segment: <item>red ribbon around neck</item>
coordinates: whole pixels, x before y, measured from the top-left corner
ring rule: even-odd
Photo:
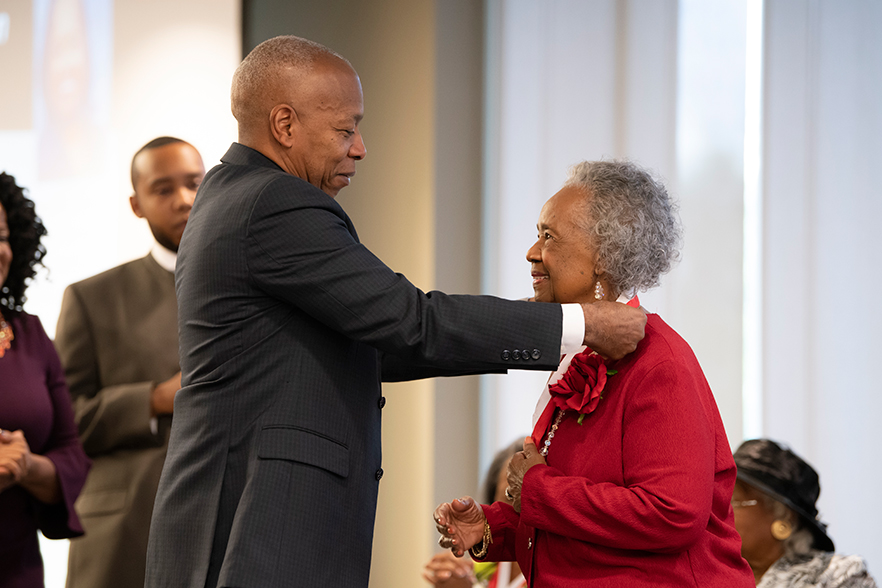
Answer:
[[[563,410],[572,409],[587,415],[596,409],[607,381],[607,369],[604,359],[587,347],[584,351],[574,356],[565,374],[556,382],[549,386],[550,399],[536,423],[532,435],[534,443],[539,447],[547,431],[556,408]],[[639,299],[635,296],[626,304],[633,307],[639,307]]]

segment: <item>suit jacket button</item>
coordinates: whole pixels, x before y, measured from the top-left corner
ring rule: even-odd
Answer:
[[[530,538],[528,538],[527,545],[528,550],[532,548],[532,539]]]
[[[504,361],[508,361],[509,360],[511,356],[511,352],[508,350],[504,350],[501,355],[501,356]]]
[[[538,349],[533,349],[532,352],[531,356],[533,360],[539,360],[541,356],[541,351]]]
[[[515,360],[520,360],[521,358],[521,351],[516,349],[511,352],[511,357]]]
[[[531,356],[529,351],[525,349],[526,350],[522,350],[521,353],[522,359],[526,361],[530,359]]]
[[[381,396],[378,401],[378,407],[381,409],[383,409],[386,403],[386,398],[383,396]]]
[[[383,476],[384,473],[382,468],[381,468],[376,471],[375,476],[377,481],[380,481]]]

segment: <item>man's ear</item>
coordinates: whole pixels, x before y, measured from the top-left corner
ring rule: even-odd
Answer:
[[[130,205],[134,214],[139,218],[144,218],[143,212],[141,210],[139,201],[136,194],[132,194],[129,199]]]
[[[270,113],[270,123],[271,131],[276,141],[285,148],[290,148],[294,142],[294,128],[297,123],[297,115],[293,108],[287,104],[279,104],[272,109]]]

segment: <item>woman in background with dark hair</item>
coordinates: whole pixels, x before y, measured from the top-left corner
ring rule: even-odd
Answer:
[[[46,537],[55,539],[82,535],[82,530],[72,505],[83,485],[90,463],[79,443],[63,372],[53,346],[37,317],[24,312],[25,291],[46,251],[40,241],[46,231],[35,212],[33,202],[27,198],[12,176],[0,172],[0,339],[0,522],[0,585],[4,588],[37,588],[43,586],[43,569],[36,530],[41,530]]]

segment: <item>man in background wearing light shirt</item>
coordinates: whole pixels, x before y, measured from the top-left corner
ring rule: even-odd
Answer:
[[[129,199],[134,214],[146,220],[156,241],[148,255],[69,286],[65,292],[55,342],[71,393],[82,444],[95,463],[76,506],[87,535],[71,542],[67,588],[143,588],[147,539],[156,490],[166,454],[174,402],[181,381],[178,352],[177,309],[174,280],[177,251],[198,188],[206,172],[200,155],[192,145],[174,137],[161,137],[147,143],[133,157],[131,170],[134,193]]]

